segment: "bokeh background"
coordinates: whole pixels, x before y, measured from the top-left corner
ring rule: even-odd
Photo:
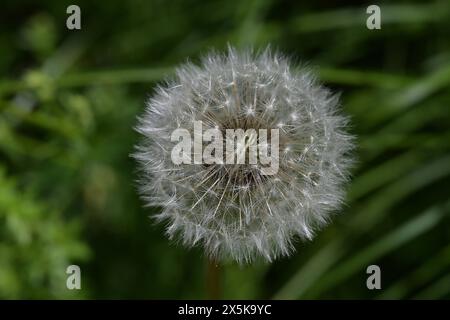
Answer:
[[[129,156],[138,138],[133,127],[156,83],[170,75],[175,66],[189,59],[195,62],[211,48],[223,50],[229,43],[239,48],[271,46],[316,69],[322,82],[342,94],[343,109],[352,117],[352,132],[358,136],[357,162],[344,209],[313,242],[297,244],[297,254],[270,264],[258,263],[246,267],[228,263],[221,266],[221,294],[223,298],[282,298],[286,299],[347,298],[379,299],[450,298],[450,1],[376,1],[381,8],[382,30],[366,29],[366,4],[361,1],[278,1],[274,0],[152,1],[52,1],[2,0],[0,9],[0,298],[146,298],[208,298],[205,281],[206,260],[200,248],[188,250],[165,239],[163,226],[153,224],[148,217],[158,208],[144,208],[136,192],[137,167]],[[69,32],[66,27],[66,9],[71,3],[81,6],[82,30]],[[366,267],[372,264],[380,265],[382,273],[382,290],[369,291],[366,287]],[[66,266],[78,264],[82,272],[82,291],[66,290]]]

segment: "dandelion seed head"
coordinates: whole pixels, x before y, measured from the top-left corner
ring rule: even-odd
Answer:
[[[338,98],[316,81],[312,72],[305,69],[294,69],[289,59],[268,49],[258,53],[251,51],[241,52],[229,47],[226,54],[210,53],[197,65],[187,63],[177,68],[175,76],[159,86],[147,102],[145,111],[139,119],[137,130],[143,137],[134,155],[143,171],[140,186],[141,195],[148,205],[161,207],[155,218],[166,223],[166,233],[170,239],[178,239],[187,246],[201,245],[210,257],[217,259],[230,259],[247,264],[259,256],[268,261],[293,253],[295,238],[312,239],[316,231],[329,222],[330,216],[340,208],[344,194],[343,187],[348,178],[352,159],[353,137],[346,132],[349,120],[340,113]],[[264,175],[260,164],[174,164],[171,159],[171,151],[176,142],[171,141],[171,133],[178,128],[187,128],[194,137],[193,123],[201,119],[205,130],[209,128],[230,129],[279,129],[280,154],[278,171],[272,175]],[[246,145],[237,147],[245,151]]]

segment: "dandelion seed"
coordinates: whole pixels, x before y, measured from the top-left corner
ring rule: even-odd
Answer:
[[[166,233],[170,239],[179,238],[185,246],[201,245],[213,259],[231,259],[241,262],[252,262],[257,256],[269,261],[293,253],[295,238],[312,239],[316,230],[323,226],[340,206],[344,195],[343,188],[352,159],[349,153],[353,147],[352,136],[346,133],[347,118],[340,114],[337,99],[331,92],[316,82],[312,73],[303,69],[292,69],[288,59],[267,49],[259,54],[249,51],[239,52],[231,47],[225,55],[210,53],[199,66],[188,63],[179,67],[174,78],[159,86],[146,105],[146,112],[140,119],[137,130],[144,136],[134,155],[142,167],[141,194],[149,206],[162,206],[156,219],[167,223]],[[265,175],[261,164],[228,164],[221,162],[210,164],[173,164],[170,153],[176,142],[171,141],[171,133],[178,128],[185,128],[193,134],[195,121],[203,121],[205,129],[216,128],[224,132],[228,129],[279,129],[280,158],[278,171],[272,175]],[[251,135],[248,143],[240,144],[239,152],[245,152],[250,142],[259,140]]]

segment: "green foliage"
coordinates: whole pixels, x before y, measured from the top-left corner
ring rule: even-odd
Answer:
[[[205,298],[205,260],[200,249],[187,250],[164,238],[164,226],[154,225],[148,217],[158,208],[144,208],[136,193],[137,166],[129,156],[138,138],[133,129],[146,97],[153,91],[156,82],[169,76],[175,66],[188,58],[195,61],[210,48],[223,49],[228,45],[264,47],[269,44],[314,67],[325,84],[341,92],[343,109],[352,117],[352,130],[358,137],[357,163],[344,209],[313,242],[298,244],[298,254],[271,264],[258,264],[242,267],[230,264],[223,266],[222,286],[224,298],[427,298],[450,298],[450,244],[449,213],[450,156],[450,42],[447,37],[450,26],[450,6],[448,1],[421,1],[381,2],[382,29],[370,31],[365,28],[366,8],[343,1],[338,8],[323,1],[307,3],[283,1],[165,1],[77,2],[82,11],[82,31],[68,31],[65,26],[67,2],[61,1],[6,1],[2,2],[0,24],[0,298]],[[82,271],[82,291],[66,290],[66,266],[79,264]],[[366,267],[371,264],[380,265],[382,273],[382,291],[366,289]]]
[[[26,192],[20,191],[14,181],[5,177],[4,169],[0,173],[0,185],[2,191],[0,195],[0,232],[1,236],[0,251],[0,298],[52,298],[75,297],[66,289],[65,282],[66,275],[65,270],[71,261],[84,261],[88,256],[89,250],[79,239],[80,224],[73,221],[65,221],[57,214],[43,204],[38,202],[33,196]]]

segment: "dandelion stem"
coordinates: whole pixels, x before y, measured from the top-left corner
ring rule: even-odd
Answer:
[[[213,300],[217,300],[221,298],[221,285],[220,276],[221,272],[218,262],[212,259],[208,258],[207,260],[206,283],[207,295],[209,299]]]

